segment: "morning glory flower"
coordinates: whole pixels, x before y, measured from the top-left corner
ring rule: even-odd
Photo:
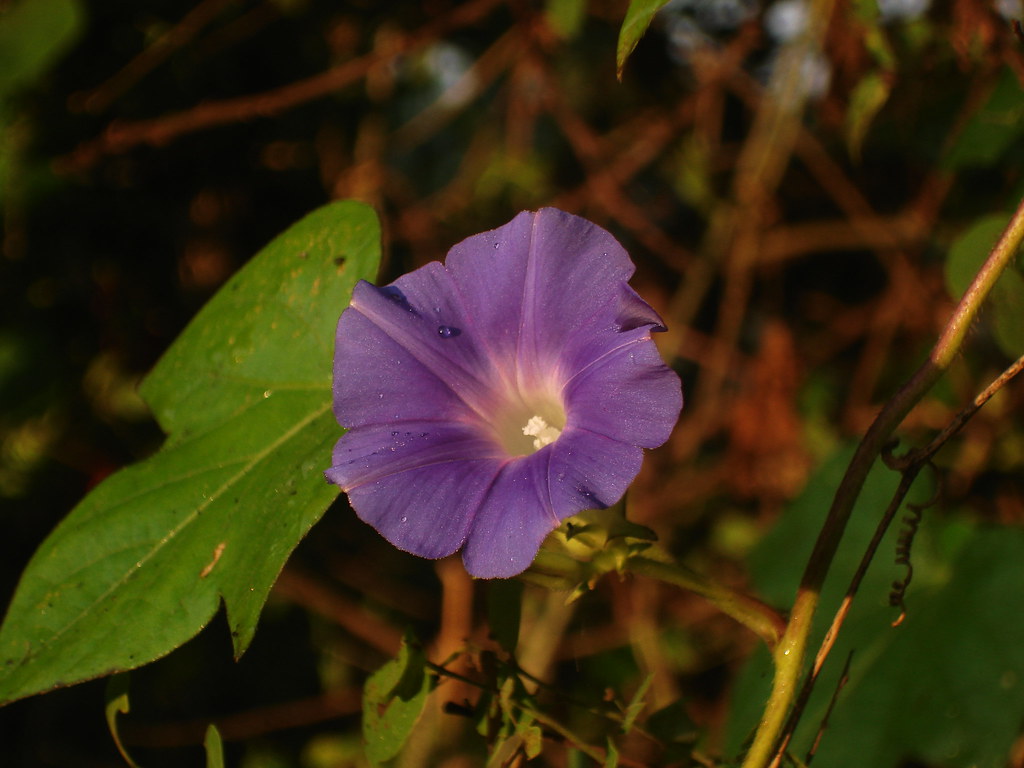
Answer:
[[[626,284],[635,269],[626,252],[610,234],[585,219],[551,208],[520,214],[500,228],[468,238],[451,249],[444,264],[434,261],[382,288],[360,281],[338,323],[333,382],[334,414],[347,431],[336,444],[327,478],[345,491],[355,512],[398,548],[428,558],[440,558],[461,550],[467,570],[476,577],[510,577],[528,568],[545,537],[572,514],[617,503],[640,469],[644,449],[666,442],[683,405],[679,379],[661,360],[649,333],[665,329],[658,314]]]

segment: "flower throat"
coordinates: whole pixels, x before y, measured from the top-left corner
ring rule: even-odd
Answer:
[[[545,396],[533,396],[520,399],[513,403],[499,414],[495,421],[494,426],[498,441],[510,456],[529,455],[556,441],[565,427],[566,417],[564,407],[557,399]]]

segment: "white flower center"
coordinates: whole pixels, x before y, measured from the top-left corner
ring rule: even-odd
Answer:
[[[530,437],[534,437],[533,446],[537,450],[555,441],[561,435],[561,430],[548,425],[544,418],[535,414],[529,420],[522,430],[524,435]]]
[[[502,407],[496,408],[490,424],[495,438],[510,457],[529,455],[555,442],[566,427],[567,415],[559,398],[542,391],[532,391],[524,393],[517,393]]]

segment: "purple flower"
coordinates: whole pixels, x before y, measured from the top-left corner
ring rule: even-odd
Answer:
[[[616,503],[640,469],[643,451],[666,442],[683,404],[679,379],[661,360],[649,332],[664,330],[660,317],[626,284],[635,269],[626,252],[610,234],[585,219],[549,208],[520,214],[505,226],[469,238],[451,249],[444,264],[433,262],[382,288],[360,281],[338,323],[333,390],[335,416],[348,430],[335,447],[327,478],[345,491],[355,512],[398,548],[428,558],[440,558],[461,549],[468,572],[479,577],[509,577],[528,568],[546,535],[572,514]]]

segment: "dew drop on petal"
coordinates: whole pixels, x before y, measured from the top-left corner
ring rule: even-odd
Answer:
[[[407,516],[402,516],[400,519],[400,523],[404,523],[403,524],[407,522],[408,518]]]
[[[455,338],[461,334],[461,330],[452,326],[440,325],[437,330],[439,337],[446,339]]]

